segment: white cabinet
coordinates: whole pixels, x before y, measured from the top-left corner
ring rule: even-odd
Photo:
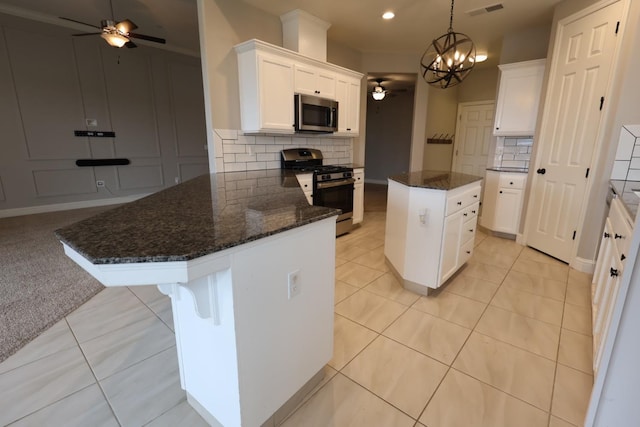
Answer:
[[[336,81],[336,99],[339,103],[338,124],[338,135],[355,136],[359,135],[360,101],[360,93],[361,83],[360,79],[347,78],[343,76],[339,76]]]
[[[354,168],[354,177],[355,181],[354,185],[353,206],[353,224],[357,224],[363,221],[364,207],[364,168]]]
[[[294,89],[295,93],[314,95],[334,100],[336,96],[336,79],[335,74],[326,71],[320,68],[309,66],[302,64],[296,64],[294,70]]]
[[[481,188],[481,181],[476,181],[449,191],[409,186],[389,179],[384,253],[394,272],[399,277],[406,288],[425,295],[429,288],[434,289],[442,285],[472,256]]]
[[[494,130],[494,135],[503,136],[523,136],[534,135],[535,131],[545,65],[545,59],[499,65],[501,73],[496,110]]]
[[[313,205],[313,173],[304,173],[302,174],[295,174],[299,184],[305,195],[309,204]]]
[[[608,218],[607,217],[598,255],[592,283],[593,356],[594,372],[597,372],[601,360],[604,341],[609,331],[613,306],[617,297],[622,274],[629,251],[629,245],[633,231],[631,219],[618,199],[613,199],[611,205]]]
[[[492,171],[488,170],[486,174],[486,182],[483,203],[483,211],[481,219],[481,225],[489,230],[511,234],[517,234],[519,231],[521,215],[524,198],[524,192],[527,176],[523,173],[502,172]]]
[[[294,94],[293,79],[294,65],[292,61],[257,50],[243,52],[238,54],[239,77],[240,87],[241,125],[243,131],[249,132],[294,133],[294,115]]]
[[[346,136],[357,135],[360,111],[360,102],[359,93],[362,74],[335,65],[309,58],[284,48],[253,39],[235,46],[238,60],[241,124],[242,132],[251,133],[294,134],[294,93],[310,94],[339,101],[339,137],[341,133]]]

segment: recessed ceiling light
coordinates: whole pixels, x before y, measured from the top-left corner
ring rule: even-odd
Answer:
[[[396,16],[395,15],[392,11],[386,11],[382,16],[383,19],[388,20],[392,19]]]

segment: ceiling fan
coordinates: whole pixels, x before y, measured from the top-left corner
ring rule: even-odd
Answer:
[[[101,31],[95,32],[73,34],[73,36],[80,36],[99,35],[106,40],[109,45],[119,48],[125,46],[128,48],[134,48],[138,46],[130,39],[139,39],[163,44],[167,43],[165,39],[131,32],[139,27],[127,18],[121,21],[115,21],[112,2],[110,1],[111,15],[111,19],[102,20],[100,26],[98,26],[69,18],[63,17],[59,18],[73,22],[96,28]]]

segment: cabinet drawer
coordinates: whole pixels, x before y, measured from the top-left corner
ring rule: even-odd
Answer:
[[[475,218],[477,218],[478,213],[479,209],[479,202],[476,202],[476,203],[470,206],[463,208],[464,210],[463,214],[464,220],[465,221]]]
[[[526,181],[526,174],[507,174],[501,173],[499,180],[499,187],[503,188],[524,189]]]
[[[480,200],[481,187],[478,185],[466,191],[461,192],[452,194],[447,197],[446,208],[445,217],[460,210],[467,207],[479,202]]]
[[[474,217],[464,222],[462,228],[460,241],[463,246],[470,240],[473,240],[476,231],[477,223],[477,217]]]
[[[459,256],[459,263],[460,267],[462,265],[470,259],[473,253],[474,247],[475,239],[472,239],[467,242],[461,246]]]

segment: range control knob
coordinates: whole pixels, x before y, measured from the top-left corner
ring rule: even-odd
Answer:
[[[331,179],[331,175],[327,174],[325,175],[323,175],[322,178],[324,180],[329,180]]]

